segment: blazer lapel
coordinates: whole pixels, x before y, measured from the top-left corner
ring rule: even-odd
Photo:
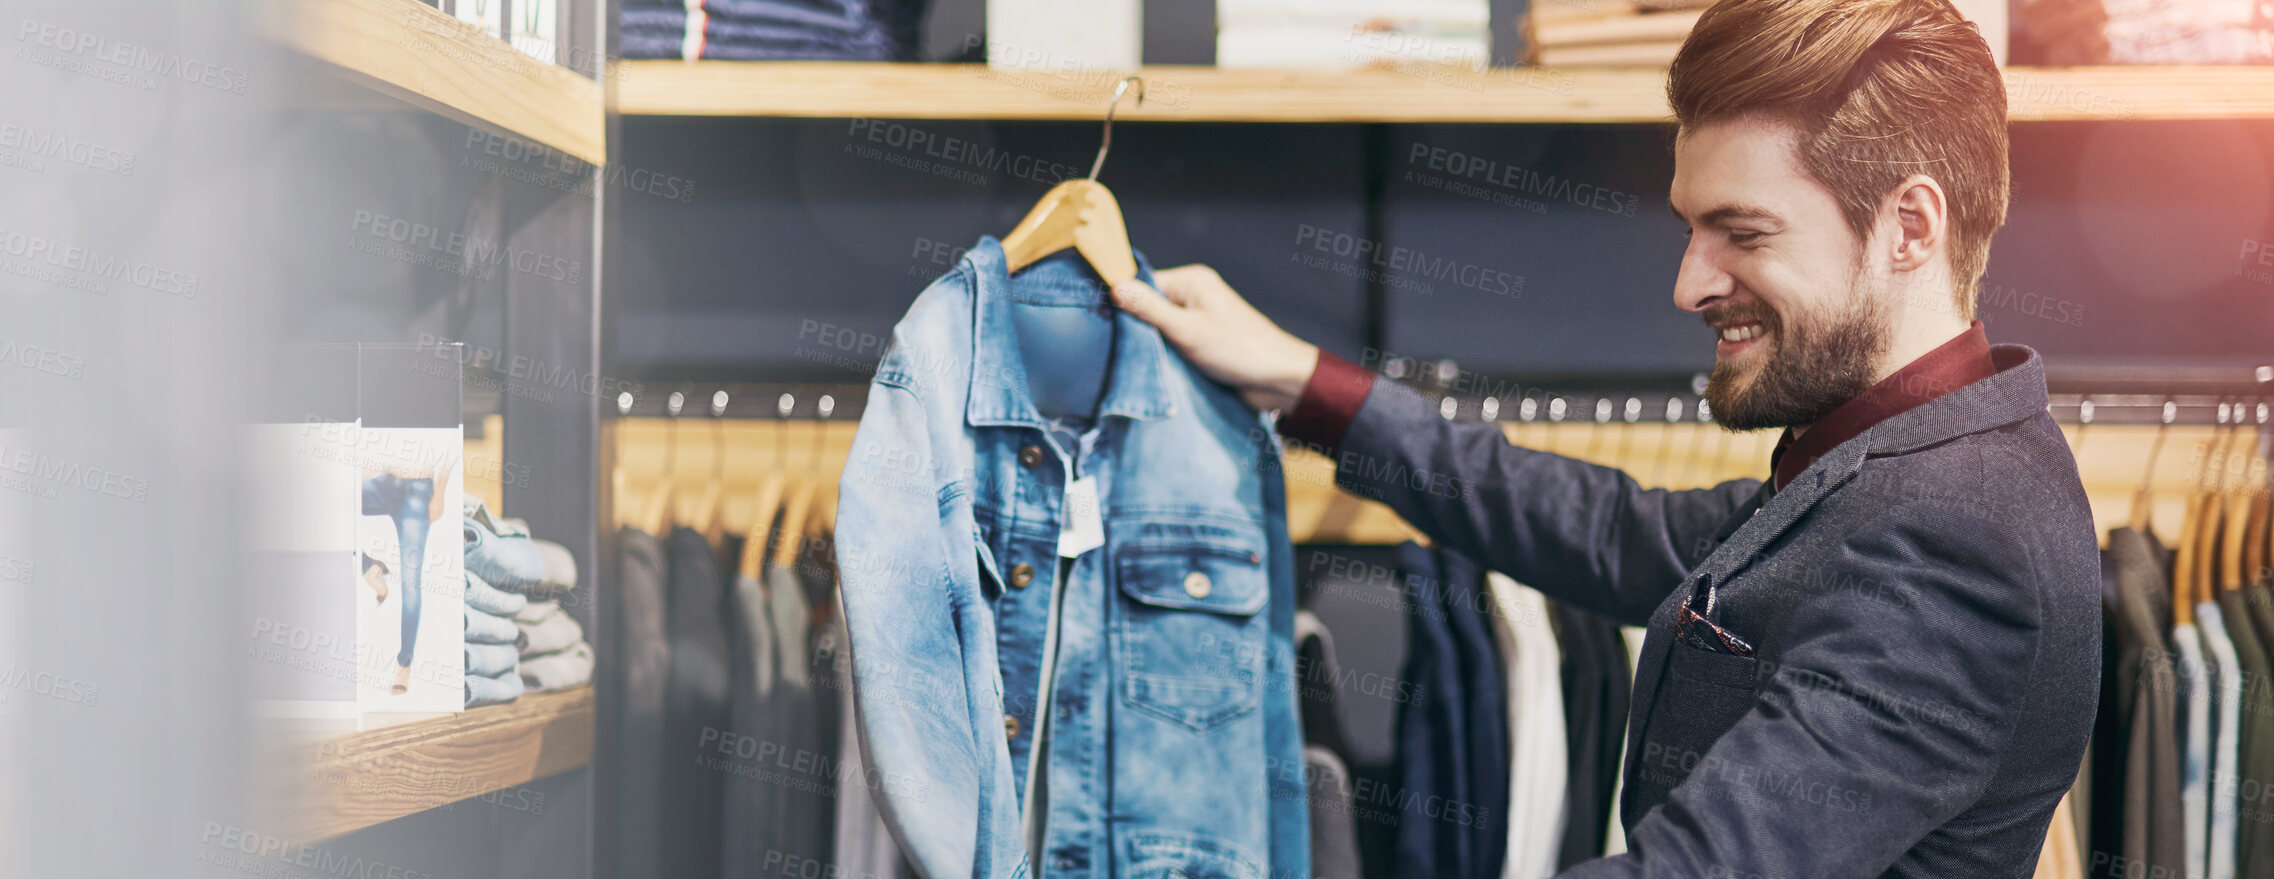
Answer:
[[[1663,671],[1673,639],[1673,617],[1685,598],[1702,590],[1709,596],[1745,568],[1767,545],[1796,525],[1825,497],[1857,472],[1870,445],[1870,430],[1835,447],[1800,474],[1784,490],[1772,492],[1768,484],[1763,485],[1765,500],[1757,502],[1749,516],[1653,612],[1636,672],[1628,733],[1629,773],[1639,764],[1636,758],[1655,708],[1664,694],[1660,692]],[[1631,829],[1642,817],[1636,798],[1638,786],[1630,776],[1625,785],[1621,806],[1622,821]]]

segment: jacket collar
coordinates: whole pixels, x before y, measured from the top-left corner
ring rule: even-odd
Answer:
[[[1155,328],[1107,304],[1105,285],[1078,258],[1056,255],[1024,268],[1017,280],[1011,278],[999,240],[985,235],[963,256],[962,267],[970,283],[974,306],[974,348],[966,417],[971,426],[1046,426],[1027,389],[1027,369],[1020,355],[1010,311],[1014,301],[1085,305],[1104,310],[1116,324],[1113,360],[1098,416],[1119,416],[1141,421],[1162,419],[1174,413],[1168,388],[1169,350]],[[1153,283],[1149,263],[1138,253],[1139,281]]]
[[[2034,350],[2022,345],[2006,344],[1991,348],[1996,372],[1992,376],[1895,415],[1871,427],[1863,436],[1870,456],[1901,454],[1961,436],[2001,427],[2045,412],[2049,401],[2042,360]]]

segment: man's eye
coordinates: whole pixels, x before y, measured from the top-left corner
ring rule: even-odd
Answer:
[[[1728,235],[1731,243],[1741,246],[1747,246],[1757,243],[1766,233],[1751,231],[1733,231]]]

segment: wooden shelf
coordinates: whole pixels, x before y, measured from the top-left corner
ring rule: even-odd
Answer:
[[[450,803],[589,765],[595,747],[594,694],[590,686],[563,691],[528,695],[512,703],[472,709],[452,716],[354,734],[303,747],[298,753],[284,817],[295,839],[321,840]]]
[[[1183,66],[1142,67],[1149,93],[1142,108],[1126,100],[1116,114],[1119,119],[1204,122],[1644,123],[1669,121],[1663,70],[1503,68],[1484,72],[1422,66],[1344,71],[1265,71]],[[1098,118],[1119,75],[1093,71],[1063,74],[998,72],[981,65],[688,61],[624,61],[618,88],[618,110],[625,115],[1028,120],[1086,120]],[[2274,118],[2274,67],[2009,68],[2009,115],[2014,121]]]
[[[567,69],[537,60],[447,14],[413,0],[266,0],[262,23],[272,37],[302,54],[335,67],[372,89],[478,127],[539,142],[595,165],[606,162],[605,103],[602,86]]]

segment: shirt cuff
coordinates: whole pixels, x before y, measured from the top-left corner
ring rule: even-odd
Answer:
[[[1337,447],[1372,389],[1376,376],[1371,372],[1321,348],[1314,369],[1294,409],[1279,421],[1278,429],[1281,434],[1310,445],[1327,448]]]

